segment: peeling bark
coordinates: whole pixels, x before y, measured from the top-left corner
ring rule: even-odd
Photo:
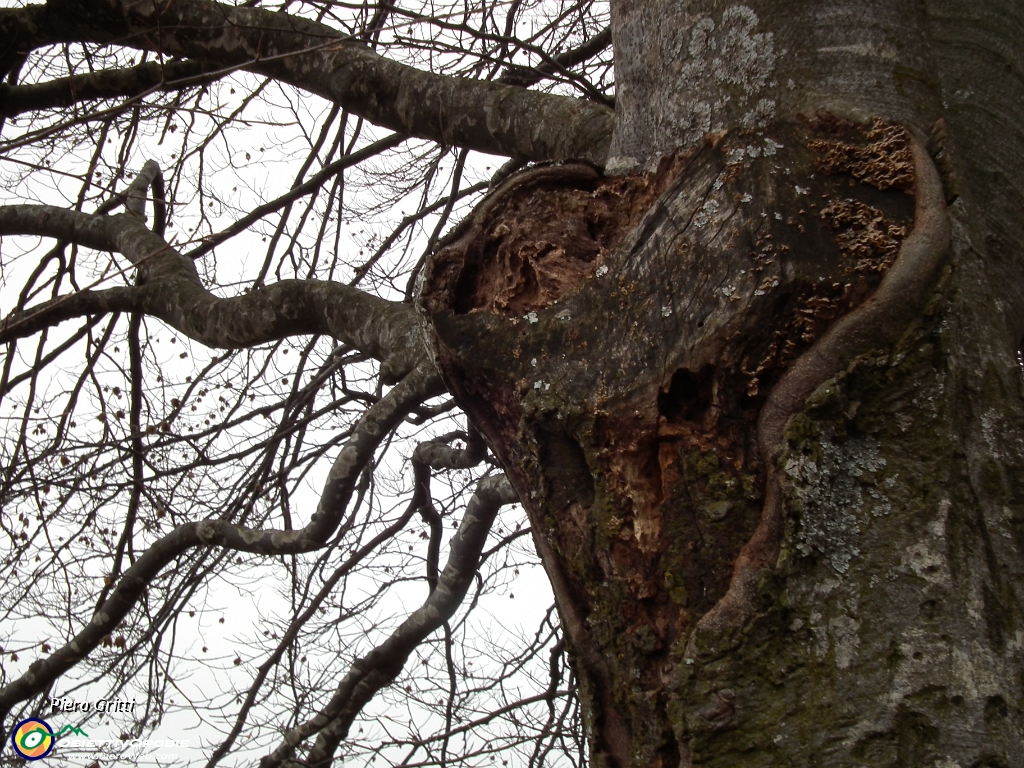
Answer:
[[[434,358],[448,386],[499,457],[528,512],[583,689],[593,765],[603,768],[691,766],[894,766],[1001,768],[1024,764],[1024,388],[1016,355],[1024,329],[1020,226],[1024,150],[1019,3],[960,1],[613,2],[618,88],[609,177],[602,175],[612,115],[605,108],[494,84],[438,78],[385,60],[327,28],[287,16],[193,0],[168,4],[64,1],[0,14],[8,66],[33,46],[64,40],[72,23],[99,44],[120,37],[141,48],[259,72],[325,96],[396,132],[518,157],[591,161],[536,167],[504,183],[435,250],[418,297]],[[328,332],[384,361],[395,376],[424,361],[415,320],[407,310],[328,283],[282,283],[230,301],[209,296],[189,263],[131,217],[92,217],[44,208],[0,209],[0,231],[47,234],[126,254],[140,269],[143,285],[67,297],[6,321],[0,342],[76,314],[125,308],[150,312],[204,343],[232,347],[304,332]],[[292,760],[292,746],[319,732],[314,759],[328,761],[359,703],[389,681],[411,638],[438,626],[434,595],[388,647],[352,670],[327,711],[291,732],[268,764]],[[421,459],[454,462],[440,446],[429,446]],[[336,477],[352,475],[344,453]]]

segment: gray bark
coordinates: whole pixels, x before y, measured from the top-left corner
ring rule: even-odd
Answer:
[[[1009,767],[1024,764],[1024,387],[1016,355],[1024,329],[1024,233],[1017,224],[1024,202],[1024,15],[1019,3],[957,0],[666,2],[613,2],[618,93],[608,179],[582,163],[532,170],[503,184],[434,253],[418,303],[431,325],[432,352],[448,386],[504,464],[528,512],[582,682],[594,765],[609,768],[833,766]],[[605,160],[611,116],[606,108],[491,84],[441,79],[386,60],[318,25],[260,11],[199,2],[125,4],[0,11],[7,63],[31,47],[71,38],[134,45],[261,73],[318,93],[403,134],[528,158]],[[126,308],[152,313],[204,343],[234,347],[297,333],[329,332],[404,373],[424,358],[410,311],[331,284],[286,282],[231,301],[209,296],[191,265],[133,216],[101,217],[27,206],[0,210],[0,232],[46,234],[125,254],[140,269],[141,285],[70,297],[8,320],[1,341],[77,314]],[[272,761],[290,760],[292,742],[326,729],[316,753],[326,759],[345,731],[362,670],[356,669],[338,706],[293,734]]]
[[[617,69],[617,119],[609,170],[653,172],[602,181],[582,170],[515,179],[434,256],[421,303],[433,323],[435,356],[450,388],[501,457],[528,510],[585,688],[593,762],[599,766],[1012,766],[1024,763],[1024,621],[1021,516],[1024,411],[1017,349],[1022,265],[1011,210],[1020,193],[1020,61],[1019,10],[1004,4],[998,15],[963,4],[869,3],[640,3],[612,3]],[[946,109],[964,93],[963,66],[985,87],[981,101]],[[995,93],[998,66],[1018,76],[1006,93]],[[1001,132],[981,118],[987,109],[1007,123]]]
[[[763,130],[776,120],[828,110],[860,121],[877,115],[922,132],[941,114],[934,78],[934,55],[924,32],[925,18],[918,3],[908,0],[849,3],[756,1],[741,3],[612,2],[617,83],[616,128],[610,155],[617,170],[648,166],[678,146],[693,146],[708,133],[729,129]]]
[[[381,361],[384,380],[394,382],[426,358],[415,313],[406,305],[379,299],[358,289],[337,283],[308,280],[285,280],[235,298],[219,298],[203,287],[193,262],[145,227],[145,219],[129,213],[114,216],[90,215],[47,206],[0,206],[0,235],[28,234],[52,237],[92,248],[121,252],[138,270],[137,285],[95,291],[83,291],[49,301],[31,309],[7,317],[0,326],[0,342],[23,337],[71,317],[115,311],[138,311],[157,317],[189,337],[210,347],[242,348],[295,335],[327,334]]]
[[[14,117],[24,112],[65,107],[92,100],[122,98],[138,98],[154,91],[171,91],[201,85],[218,77],[213,66],[194,61],[160,63],[150,62],[126,69],[91,73],[69,77],[43,83],[23,85],[0,84],[0,118]]]

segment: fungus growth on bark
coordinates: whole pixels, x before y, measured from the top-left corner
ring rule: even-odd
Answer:
[[[433,351],[445,381],[501,459],[527,510],[585,681],[589,705],[606,743],[597,746],[626,765],[631,731],[642,722],[661,722],[662,733],[643,760],[672,760],[673,740],[665,713],[680,692],[662,683],[659,665],[699,655],[700,647],[739,630],[756,610],[760,577],[772,568],[780,548],[784,504],[777,464],[785,448],[784,429],[817,386],[842,372],[854,357],[899,334],[932,285],[947,239],[941,183],[924,148],[902,128],[878,120],[862,126],[823,113],[761,132],[737,131],[708,136],[698,147],[663,158],[656,173],[603,177],[588,165],[570,164],[529,169],[504,183],[437,249],[427,270],[418,303],[430,322]],[[637,674],[656,696],[644,704],[627,698],[618,682]]]

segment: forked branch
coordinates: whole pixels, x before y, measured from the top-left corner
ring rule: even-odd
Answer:
[[[314,93],[375,124],[408,135],[483,152],[539,160],[585,159],[603,165],[610,142],[613,114],[608,107],[583,100],[531,91],[502,83],[435,75],[385,58],[329,26],[283,13],[200,0],[178,0],[172,3],[131,3],[115,0],[88,3],[71,0],[35,8],[29,23],[12,13],[0,10],[0,30],[10,27],[13,47],[26,50],[63,39],[60,31],[74,28],[74,42],[123,45],[222,68],[240,67]]]
[[[310,552],[321,548],[338,531],[359,477],[382,441],[412,409],[425,400],[442,392],[440,379],[430,366],[424,365],[412,372],[363,415],[330,471],[317,509],[305,526],[295,530],[253,529],[223,520],[210,519],[183,524],[159,539],[127,569],[107,600],[98,608],[89,624],[70,641],[50,655],[33,663],[25,674],[0,689],[0,719],[4,719],[14,705],[42,692],[98,646],[125,618],[160,572],[192,548],[204,546],[265,555],[280,555]]]
[[[495,517],[502,506],[516,502],[518,497],[504,475],[483,478],[468,505],[462,523],[452,541],[448,562],[439,577],[438,583],[422,606],[411,614],[386,641],[355,662],[340,683],[335,694],[317,716],[285,733],[283,744],[261,761],[261,768],[328,766],[355,718],[370,699],[398,676],[412,651],[427,637],[450,619],[464,598],[474,578],[482,549]],[[298,761],[292,759],[296,749],[303,741],[316,734],[320,734],[305,759]]]
[[[312,280],[285,280],[236,298],[218,298],[204,287],[193,263],[147,227],[143,217],[130,213],[113,216],[91,215],[48,206],[0,206],[0,234],[53,237],[83,246],[122,253],[139,270],[137,285],[97,291],[86,291],[50,300],[33,308],[10,315],[0,325],[0,343],[27,336],[70,318],[113,311],[135,311],[159,318],[192,339],[213,348],[245,348],[291,336],[321,334],[331,336],[381,361],[381,376],[391,384],[426,358],[414,311],[406,305],[383,300],[344,284]]]

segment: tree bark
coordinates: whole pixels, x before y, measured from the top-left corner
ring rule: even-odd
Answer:
[[[1024,233],[1017,223],[1024,204],[1024,9],[1012,0],[749,0],[744,4],[618,0],[611,5],[617,82],[614,135],[608,108],[503,85],[438,77],[386,60],[328,28],[285,15],[197,0],[168,3],[63,2],[0,11],[0,68],[6,75],[35,47],[69,40],[131,45],[222,67],[243,67],[317,93],[400,133],[522,158],[591,161],[534,168],[504,183],[435,250],[418,297],[434,359],[452,392],[499,457],[528,512],[581,682],[593,765],[603,768],[691,766],[894,766],[1008,768],[1024,764],[1024,385],[1017,356],[1024,330]],[[210,345],[245,345],[298,333],[327,332],[385,362],[385,377],[428,376],[412,311],[332,284],[285,282],[237,299],[216,299],[200,284],[192,264],[129,215],[108,218],[30,206],[4,208],[0,233],[54,234],[97,248],[119,250],[141,269],[142,285],[51,302],[0,327],[0,342],[88,311],[147,311]],[[239,538],[238,549],[277,551],[243,531],[192,528],[182,546]],[[286,537],[284,552],[321,545],[338,514],[320,514],[312,534]],[[141,84],[99,74],[83,81],[95,95],[130,92]],[[355,464],[338,464],[324,508],[340,508]],[[0,98],[61,99],[70,82],[2,92]],[[348,725],[341,717],[318,748],[327,756]],[[380,435],[377,427],[357,448],[364,454]],[[56,656],[48,675],[75,658]]]
[[[968,268],[984,263],[971,234],[987,226],[965,199],[949,139],[927,17],[916,3],[663,4],[613,3],[618,89],[610,178],[583,164],[534,169],[503,184],[434,254],[418,301],[431,324],[434,355],[449,388],[489,441],[526,506],[583,685],[594,766],[1012,766],[1024,762],[1024,628],[1019,577],[1024,566],[1021,376],[1007,319],[983,303],[985,279]]]
[[[381,375],[386,382],[393,384],[426,359],[421,336],[411,307],[384,300],[343,284],[311,280],[283,280],[247,294],[230,298],[215,297],[201,282],[193,262],[146,228],[144,215],[128,213],[112,216],[86,214],[48,206],[5,206],[0,209],[0,235],[29,234],[52,237],[94,248],[121,252],[138,270],[136,285],[95,291],[83,291],[54,299],[20,313],[15,313],[0,322],[0,342],[21,338],[75,316],[127,310],[139,311],[160,319],[191,338],[213,348],[241,348],[300,334],[325,333],[381,361]]]

